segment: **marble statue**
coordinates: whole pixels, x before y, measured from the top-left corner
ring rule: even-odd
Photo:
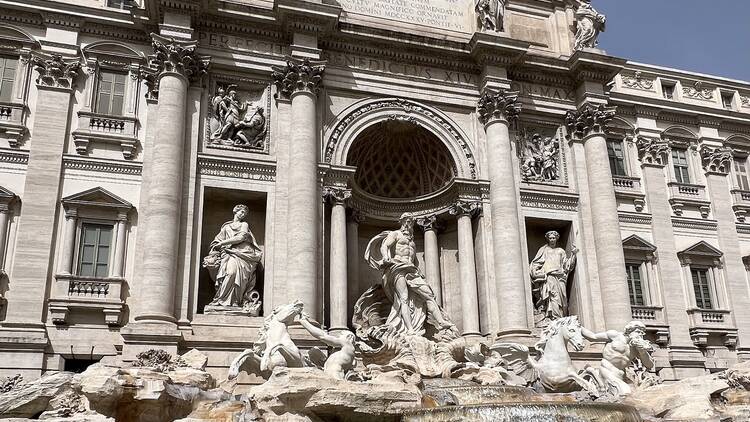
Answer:
[[[570,271],[574,268],[578,249],[574,246],[569,256],[564,249],[556,245],[561,237],[557,231],[550,231],[545,234],[547,244],[541,247],[530,264],[530,273],[532,281],[532,290],[534,298],[536,313],[542,316],[541,324],[557,319],[567,315],[567,281]]]
[[[646,331],[645,324],[639,321],[632,321],[626,325],[623,332],[612,330],[599,333],[595,333],[585,328],[580,329],[583,337],[591,341],[605,341],[606,343],[602,351],[602,358],[597,368],[588,367],[586,371],[602,393],[610,393],[617,397],[632,393],[632,385],[638,381],[633,379],[629,384],[626,370],[632,365],[637,364],[646,369],[654,369],[654,363],[652,354],[655,349],[651,343],[644,338]]]
[[[303,303],[298,300],[290,304],[282,305],[275,308],[264,320],[263,325],[259,330],[258,337],[252,348],[247,349],[234,359],[229,368],[228,379],[235,379],[243,369],[249,373],[259,375],[265,378],[277,367],[304,367],[304,358],[302,353],[292,340],[288,330],[289,326],[302,317]]]
[[[238,205],[233,208],[234,219],[223,224],[219,232],[210,244],[210,251],[203,261],[203,265],[208,271],[215,284],[216,293],[212,301],[204,309],[205,313],[222,312],[245,314],[252,316],[257,316],[260,308],[259,294],[255,289],[258,265],[260,265],[263,255],[246,221],[249,211],[248,207],[244,205]]]
[[[597,12],[591,4],[591,0],[579,0],[579,4],[575,14],[576,23],[575,24],[576,31],[574,45],[574,50],[581,50],[585,48],[595,48],[598,43],[598,37],[601,32],[604,32],[606,19],[604,15]]]
[[[526,181],[555,181],[559,179],[559,144],[557,140],[549,136],[543,137],[542,135],[535,133],[525,140],[526,136],[522,137],[523,155],[521,162],[521,170],[522,178]]]
[[[598,391],[595,384],[585,379],[574,366],[566,346],[570,343],[577,352],[584,349],[584,340],[580,323],[576,315],[554,320],[542,330],[540,341],[536,343],[535,347],[540,353],[539,359],[528,358],[528,363],[538,374],[540,382],[546,391],[562,393],[577,391],[583,388],[588,391],[594,393]]]
[[[324,372],[329,375],[338,380],[345,380],[348,372],[354,368],[355,358],[355,337],[353,333],[349,331],[344,331],[336,335],[329,334],[311,322],[307,316],[302,314],[298,322],[314,337],[331,347],[340,349],[326,357],[319,359]]]
[[[423,336],[429,327],[433,332],[456,331],[455,326],[438,304],[434,293],[417,265],[416,254],[416,246],[413,233],[414,217],[407,212],[400,217],[401,228],[397,230],[381,232],[368,243],[365,253],[365,258],[371,267],[382,272],[382,289],[392,306],[385,324],[407,334]]]
[[[228,92],[220,86],[211,101],[213,114],[210,123],[210,143],[243,148],[262,148],[266,133],[266,122],[265,111],[262,106],[248,101],[241,102],[238,98],[235,85],[228,85]]]
[[[475,6],[475,10],[479,24],[480,29],[484,31],[504,32],[504,17],[507,0],[476,0]]]

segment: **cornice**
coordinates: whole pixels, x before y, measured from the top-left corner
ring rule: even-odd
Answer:
[[[41,15],[37,13],[34,13],[21,10],[5,8],[0,8],[0,20],[19,24],[30,25],[40,27],[44,27],[44,21]]]
[[[527,42],[496,34],[487,32],[475,32],[472,38],[469,42],[469,47],[472,56],[477,63],[483,66],[487,65],[508,66],[512,65],[521,61],[526,53],[531,44]]]
[[[545,68],[533,67],[529,65],[523,65],[521,66],[511,67],[508,71],[508,77],[511,81],[535,83],[546,85],[558,86],[572,88],[576,84],[567,72],[554,70],[550,71]]]
[[[269,182],[274,182],[276,179],[276,163],[268,161],[244,159],[240,160],[203,154],[199,154],[198,159],[198,173],[202,175],[224,177],[238,179],[245,179]]]
[[[699,230],[716,231],[718,226],[716,220],[712,220],[698,219],[682,217],[672,217],[671,219],[673,228],[682,228],[694,230]]]
[[[274,4],[274,11],[281,25],[289,32],[299,32],[317,34],[328,34],[332,33],[336,30],[342,10],[341,6],[300,0],[276,0]]]
[[[63,168],[66,170],[78,170],[94,172],[98,172],[116,174],[136,175],[138,176],[142,174],[142,164],[138,163],[114,161],[88,158],[83,158],[75,156],[65,156],[63,159]]]
[[[279,42],[286,41],[291,42],[290,36],[283,31],[279,25],[274,22],[253,22],[249,24],[242,25],[240,21],[219,16],[213,15],[203,17],[196,23],[195,27],[196,31],[213,31],[230,34],[240,34],[251,35],[266,40],[271,40]]]
[[[559,193],[555,192],[532,190],[528,190],[522,188],[520,192],[521,206],[528,208],[532,208],[551,209],[565,211],[570,211],[574,212],[578,210],[578,203],[579,199],[577,194]]]
[[[0,150],[0,162],[25,165],[28,164],[29,155],[28,152],[20,152],[4,150]]]
[[[89,22],[82,26],[80,30],[81,33],[115,40],[122,40],[141,43],[144,44],[150,44],[151,40],[149,34],[153,32],[159,31],[156,25],[150,26],[145,26],[141,29],[125,28],[117,26],[98,23],[93,23]]]
[[[622,212],[618,212],[618,218],[620,223],[639,224],[647,225],[651,225],[652,221],[652,214],[638,213]]]
[[[570,58],[568,62],[569,69],[572,73],[575,79],[579,81],[598,82],[604,84],[610,82],[617,74],[621,72],[627,62],[627,60],[583,50],[577,50]]]

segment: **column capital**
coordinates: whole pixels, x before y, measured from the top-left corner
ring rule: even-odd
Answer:
[[[283,97],[289,98],[294,94],[298,92],[308,92],[317,95],[322,87],[322,80],[325,69],[325,61],[313,61],[306,58],[302,59],[293,58],[289,57],[285,66],[272,66],[272,75],[279,93]]]
[[[347,213],[350,221],[356,224],[360,224],[365,221],[366,218],[364,213],[360,210],[356,208],[350,207],[347,209]]]
[[[322,195],[324,199],[334,205],[344,205],[351,196],[351,190],[341,187],[328,186],[324,186],[322,191]]]
[[[210,57],[206,56],[201,56],[196,53],[197,42],[192,40],[180,40],[151,33],[153,54],[148,57],[149,61],[149,66],[156,81],[162,74],[169,73],[175,73],[184,77],[189,81],[196,80],[205,74],[210,64]]]
[[[415,224],[421,228],[424,232],[433,231],[437,232],[439,228],[440,224],[437,220],[437,215],[429,215],[427,216],[423,216],[419,217],[415,220]]]
[[[73,206],[68,206],[66,207],[65,208],[65,217],[68,219],[73,219],[77,218],[78,214],[78,208]]]
[[[495,121],[508,122],[515,120],[521,112],[521,104],[518,99],[519,95],[519,91],[510,91],[502,89],[495,91],[489,89],[485,89],[478,100],[477,111],[480,120],[483,124],[487,125]]]
[[[121,210],[123,211],[118,211],[117,216],[117,221],[123,223],[127,223],[128,219],[128,211],[126,210]]]
[[[614,116],[616,111],[616,107],[611,107],[604,104],[594,104],[586,101],[577,111],[567,111],[565,118],[565,123],[567,130],[569,140],[582,140],[591,135],[604,135],[607,126]]]
[[[642,136],[636,136],[636,145],[639,158],[643,165],[657,166],[662,167],[666,165],[671,148],[668,141],[658,138],[654,138]]]
[[[0,214],[4,214],[9,213],[10,209],[9,203],[5,202],[0,202]]]
[[[727,175],[730,169],[730,164],[733,158],[732,148],[723,146],[713,147],[702,145],[699,150],[702,161],[702,165],[706,174]]]
[[[81,68],[81,64],[78,58],[64,58],[59,54],[54,54],[34,53],[31,57],[32,64],[39,74],[36,83],[38,87],[64,89],[71,90],[75,88],[75,83]]]
[[[459,200],[449,208],[448,212],[452,215],[459,217],[466,215],[472,217],[478,214],[482,210],[482,206],[481,202],[475,201],[470,202],[470,201]]]

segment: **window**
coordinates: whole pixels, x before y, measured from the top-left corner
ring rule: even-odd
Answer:
[[[666,82],[662,81],[662,92],[665,99],[673,100],[674,96],[675,84],[670,82]]]
[[[116,73],[104,71],[99,73],[99,78],[97,88],[97,94],[96,113],[112,115],[121,115],[123,110],[126,75],[121,73]]]
[[[713,309],[711,296],[710,292],[708,270],[703,268],[691,268],[692,279],[696,302],[697,307],[701,309]]]
[[[623,146],[623,142],[615,140],[607,140],[607,149],[609,160],[610,167],[612,175],[621,176],[626,176],[624,155]]]
[[[78,262],[78,276],[101,277],[108,277],[109,273],[109,260],[112,237],[112,225],[86,223],[81,224],[80,244]]]
[[[728,110],[732,110],[733,97],[733,93],[727,92],[722,92],[721,94],[722,104],[724,108]]]
[[[747,169],[746,167],[747,163],[747,159],[742,159],[738,158],[733,161],[734,171],[737,185],[740,190],[744,190],[746,191],[750,190],[750,184],[748,178]]]
[[[5,102],[10,102],[12,98],[12,94],[18,59],[0,57],[0,101]]]
[[[689,168],[687,154],[687,150],[674,148],[672,150],[672,158],[675,175],[675,180],[679,183],[690,183]]]
[[[627,277],[630,295],[630,305],[642,306],[645,305],[642,282],[641,265],[629,263],[626,265]]]
[[[107,0],[107,7],[119,9],[129,9],[136,5],[134,0]]]

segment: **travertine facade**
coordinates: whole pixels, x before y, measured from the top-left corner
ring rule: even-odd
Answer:
[[[174,353],[197,347],[209,355],[208,370],[221,377],[234,357],[253,341],[267,311],[299,298],[309,316],[335,332],[350,327],[356,299],[382,276],[362,259],[369,239],[396,226],[405,211],[414,217],[418,265],[439,304],[460,333],[469,338],[499,338],[532,344],[544,322],[530,265],[550,230],[560,233],[556,244],[569,254],[577,247],[577,264],[567,266],[567,313],[595,332],[623,328],[632,319],[644,322],[649,338],[660,345],[654,362],[664,380],[672,380],[723,368],[750,357],[750,183],[746,164],[750,149],[750,83],[625,61],[594,48],[605,20],[588,1],[566,0],[419,0],[387,1],[239,0],[227,3],[198,0],[95,0],[75,1],[4,1],[0,15],[0,376],[78,369],[101,358],[132,360],[138,352],[155,347]],[[254,288],[262,305],[259,317],[203,311],[215,297],[214,280],[204,265],[214,239],[239,203],[249,211],[233,223],[242,234],[246,223],[257,244]],[[322,343],[304,328],[293,325],[289,331],[303,349]],[[600,361],[601,343],[572,354],[578,364]]]

